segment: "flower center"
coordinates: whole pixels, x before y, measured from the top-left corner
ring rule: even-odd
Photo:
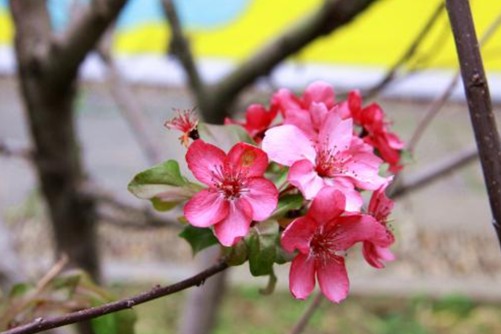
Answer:
[[[323,149],[318,152],[316,159],[316,167],[315,169],[319,176],[324,177],[333,177],[337,174],[344,174],[348,171],[345,166],[345,163],[349,160],[349,156],[346,155],[334,154],[331,149]]]
[[[337,225],[332,231],[326,231],[321,227],[314,235],[310,242],[310,248],[313,256],[317,257],[318,259],[328,261],[340,256],[345,256],[345,250],[341,249],[337,241],[340,236],[340,229]]]
[[[222,167],[216,168],[216,172],[213,172],[213,181],[215,190],[221,194],[227,199],[232,200],[236,198],[239,198],[242,193],[247,191],[247,177],[245,172],[239,169],[234,170],[228,166]]]

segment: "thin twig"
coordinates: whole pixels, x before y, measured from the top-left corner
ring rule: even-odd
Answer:
[[[459,81],[460,75],[459,71],[457,71],[442,94],[433,101],[425,113],[425,115],[416,128],[411,138],[408,143],[407,148],[409,151],[413,152],[422,135],[431,122],[448,100],[452,94]],[[501,24],[501,12],[490,25],[484,33],[480,40],[480,46],[484,46],[494,34]]]
[[[437,21],[445,7],[443,2],[440,2],[439,4],[415,38],[408,48],[398,60],[394,64],[380,82],[370,89],[368,91],[365,95],[368,99],[372,98],[385,88],[388,84],[392,82],[400,68],[408,61],[413,57],[421,43],[431,30],[431,29]]]
[[[172,36],[171,37],[171,46],[173,53],[178,59],[183,67],[187,76],[189,85],[199,104],[203,104],[206,98],[206,88],[201,78],[198,70],[187,38],[183,32],[183,29],[174,2],[171,0],[162,0],[163,10],[171,29]]]
[[[413,175],[406,177],[405,181],[402,180],[391,192],[391,197],[394,198],[400,197],[424,187],[445,176],[475,161],[478,157],[478,152],[476,147],[471,147],[461,151],[454,156],[445,158],[445,159]]]
[[[311,304],[310,304],[301,317],[294,327],[290,332],[290,334],[298,334],[302,333],[305,329],[311,318],[319,307],[324,299],[323,295],[319,292],[315,297]]]
[[[493,112],[489,89],[479,48],[470,7],[468,0],[446,0],[446,5],[453,33],[460,65],[464,88],[468,104],[472,124],[478,149],[493,218],[493,224],[501,247],[501,143]]]
[[[106,66],[107,74],[107,85],[112,95],[114,100],[125,119],[149,163],[154,164],[162,160],[162,153],[155,141],[152,137],[149,124],[140,105],[132,92],[131,88],[121,75],[119,70],[115,63],[110,51],[111,42],[111,37],[113,29],[109,29],[102,40],[97,50],[101,59]]]
[[[59,316],[45,319],[40,317],[30,323],[2,332],[2,334],[29,334],[41,332],[50,329],[88,320],[112,313],[131,308],[137,305],[156,299],[181,291],[194,286],[200,286],[210,277],[228,268],[228,265],[222,260],[205,270],[187,279],[168,286],[157,286],[149,290],[132,297],[123,299],[95,307],[89,308]]]

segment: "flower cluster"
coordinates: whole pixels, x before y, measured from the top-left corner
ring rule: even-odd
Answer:
[[[191,112],[185,112],[165,124],[183,132],[180,140],[188,147],[186,155],[187,167],[201,184],[195,184],[180,176],[177,165],[168,164],[170,179],[154,180],[162,185],[162,192],[147,196],[155,203],[168,197],[174,204],[184,203],[184,218],[200,233],[206,231],[232,254],[238,253],[240,257],[249,261],[252,273],[272,275],[272,264],[292,261],[289,282],[291,293],[298,299],[308,298],[317,281],[321,291],[330,301],[339,302],[348,296],[349,284],[344,255],[356,243],[362,244],[362,253],[367,262],[374,267],[381,268],[394,257],[389,248],[395,241],[387,222],[394,203],[384,194],[393,177],[401,168],[400,156],[403,142],[392,132],[381,107],[374,103],[363,108],[359,91],[350,92],[346,101],[337,101],[332,87],[324,82],[315,82],[308,86],[301,97],[286,89],[281,89],[273,95],[269,108],[256,104],[248,107],[244,121],[227,119],[224,126],[210,130],[207,124],[199,124]],[[223,127],[231,129],[239,139],[223,150],[215,139],[214,132],[221,132]],[[372,192],[368,205],[364,206],[362,192]],[[134,182],[133,192],[139,195],[146,192]],[[389,172],[382,174],[382,164],[387,164]],[[154,178],[161,172],[147,174]],[[276,226],[263,232],[265,226]],[[140,180],[146,184],[144,174]],[[230,252],[238,247],[240,252]]]

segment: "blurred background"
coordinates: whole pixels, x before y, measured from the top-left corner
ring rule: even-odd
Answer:
[[[398,259],[379,271],[365,264],[355,250],[348,255],[352,295],[342,305],[323,305],[314,317],[307,333],[335,333],[342,330],[357,333],[501,333],[501,253],[491,222],[491,216],[461,83],[453,84],[458,65],[447,14],[440,1],[381,0],[360,11],[351,22],[315,36],[266,70],[248,70],[256,75],[233,94],[231,104],[219,110],[238,119],[250,103],[268,104],[273,91],[284,86],[299,93],[313,80],[324,80],[332,84],[340,100],[352,88],[367,94],[366,104],[374,100],[384,108],[395,132],[413,148],[406,158],[400,186],[408,191],[399,193],[392,222],[397,238],[394,249]],[[128,295],[154,283],[175,282],[206,266],[207,259],[194,259],[186,242],[176,236],[179,231],[164,222],[175,221],[180,212],[151,215],[148,204],[127,193],[127,185],[134,175],[152,165],[152,160],[183,159],[184,149],[177,141],[179,134],[164,128],[163,123],[174,115],[174,109],[205,107],[173,34],[172,19],[166,19],[165,2],[150,0],[129,0],[95,51],[89,53],[80,67],[74,109],[77,136],[86,176],[99,187],[97,231],[103,283],[118,295]],[[33,146],[16,68],[17,62],[14,47],[15,26],[6,0],[0,0],[0,207],[0,237],[2,289],[4,296],[14,282],[39,279],[51,267],[56,256],[51,224],[34,166],[22,151]],[[305,26],[327,8],[329,1],[189,0],[173,2],[198,72],[199,80],[207,87],[221,88],[225,81],[271,47],[287,50],[287,32]],[[246,265],[232,270],[214,330],[209,333],[286,333],[308,304],[291,299],[287,290],[288,265],[278,268],[279,284],[274,295],[261,297],[258,292],[267,282],[251,276]],[[484,36],[482,51],[496,116],[501,110],[501,2],[493,0],[471,0],[478,37]],[[138,307],[137,333],[182,333],[178,327],[190,301],[187,293]],[[47,0],[54,38],[63,37],[81,8],[86,9],[89,1]],[[444,172],[430,182],[426,176]],[[152,141],[156,153],[148,155]],[[242,319],[235,328],[234,318]],[[414,186],[425,179],[423,187]]]

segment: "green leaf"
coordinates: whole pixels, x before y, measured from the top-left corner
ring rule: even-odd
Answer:
[[[165,211],[171,209],[181,202],[190,198],[202,188],[198,185],[190,182],[181,175],[178,162],[174,160],[168,160],[136,175],[128,186],[128,190],[136,196],[143,199],[147,199],[151,200],[154,207],[160,211]]]
[[[185,227],[183,231],[178,235],[188,241],[193,251],[193,255],[196,255],[200,251],[206,248],[218,243],[217,239],[210,228],[198,228],[190,225]]]
[[[255,143],[244,128],[238,125],[230,124],[232,125],[216,125],[205,123],[199,122],[198,129],[200,138],[207,142],[216,146],[227,152],[230,149],[238,142],[244,142],[252,144],[256,144]]]
[[[275,289],[277,281],[277,278],[275,274],[273,268],[270,274],[267,286],[263,289],[260,289],[259,292],[263,295],[269,295],[273,293]]]
[[[273,271],[273,266],[276,256],[276,250],[277,234],[261,234],[253,233],[247,240],[247,244],[249,255],[249,265],[250,271],[253,276],[259,276],[270,275]]]
[[[111,313],[113,314],[109,314],[96,318],[92,319],[91,322],[92,328],[95,334],[119,334],[118,329],[117,320],[115,314]]]
[[[241,239],[237,244],[232,247],[225,247],[224,250],[224,254],[226,258],[226,263],[231,266],[237,266],[243,264],[248,258],[248,253],[247,246],[244,239]]]
[[[275,219],[280,218],[286,215],[288,211],[295,210],[299,210],[303,204],[304,200],[301,194],[292,194],[288,195],[285,195],[280,198],[276,209],[270,218]]]
[[[18,283],[13,286],[10,291],[9,296],[12,299],[24,296],[29,292],[35,289],[35,285],[28,283]]]
[[[53,291],[52,294],[53,299],[57,295],[59,301],[60,300],[63,301],[71,299],[81,281],[82,275],[83,273],[79,271],[71,271],[55,278],[50,282],[50,289]]]

